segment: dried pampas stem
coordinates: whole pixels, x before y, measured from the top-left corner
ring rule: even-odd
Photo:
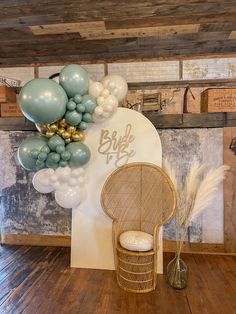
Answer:
[[[165,159],[163,163],[163,168],[172,180],[177,192],[177,209],[175,217],[176,230],[177,252],[180,253],[185,238],[189,227],[193,219],[200,215],[205,208],[210,205],[214,197],[219,185],[223,180],[225,176],[226,171],[229,170],[229,167],[224,165],[214,169],[210,169],[206,175],[203,174],[204,169],[206,168],[206,164],[201,164],[196,161],[191,165],[190,169],[183,186],[179,187],[176,176],[175,170],[171,166],[167,160]]]

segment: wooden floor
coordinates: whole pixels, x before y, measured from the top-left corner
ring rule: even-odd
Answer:
[[[214,313],[231,314],[236,312],[236,257],[205,255],[182,255],[190,270],[188,286],[185,290],[177,291],[167,286],[166,275],[158,275],[158,286],[155,292],[140,295],[126,292],[117,287],[114,271],[106,271],[70,268],[70,248],[62,248],[11,246],[0,247],[0,313],[25,313],[29,314],[42,313],[58,314],[63,313],[102,314],[125,313],[129,314],[170,313]],[[171,258],[172,254],[165,254],[164,260],[165,266]]]

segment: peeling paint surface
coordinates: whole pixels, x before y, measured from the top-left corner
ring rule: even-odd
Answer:
[[[223,129],[210,128],[212,129],[204,129],[158,130],[162,142],[163,158],[167,158],[171,165],[175,167],[177,177],[180,183],[184,181],[191,163],[195,160],[206,163],[208,169],[219,166],[223,164]],[[191,242],[223,243],[223,213],[224,209],[223,200],[223,185],[221,185],[215,198],[213,203],[206,208],[201,216],[194,221],[190,229],[190,238]],[[175,239],[174,224],[172,221],[164,227],[164,237],[168,239]]]
[[[18,163],[16,155],[19,145],[27,136],[31,136],[34,132],[0,132],[0,154],[1,176],[0,182],[1,194],[1,209],[2,231],[4,233],[18,233],[29,234],[27,233],[54,235],[69,235],[71,228],[71,210],[64,209],[57,205],[52,194],[40,194],[32,187],[32,180],[33,174],[24,170]]]

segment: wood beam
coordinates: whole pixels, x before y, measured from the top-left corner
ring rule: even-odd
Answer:
[[[235,202],[236,196],[236,156],[233,151],[229,148],[231,143],[232,139],[236,137],[236,127],[229,127],[224,129],[224,147],[223,154],[224,164],[229,165],[230,169],[227,174],[226,178],[224,182],[224,234],[225,252],[236,252],[236,200]]]

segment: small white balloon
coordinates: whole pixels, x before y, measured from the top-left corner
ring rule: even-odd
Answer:
[[[118,101],[117,97],[113,95],[109,95],[105,100],[104,103],[104,107],[106,106],[110,106],[114,108],[114,110],[117,106],[118,108]]]
[[[94,81],[92,81],[89,85],[89,89],[88,93],[92,96],[96,98],[103,92],[104,88],[102,83]]]
[[[68,183],[71,187],[75,187],[77,185],[77,181],[76,178],[70,178],[68,182]]]
[[[85,181],[85,178],[82,176],[77,179],[77,183],[80,185],[83,185]]]
[[[58,167],[55,172],[58,178],[61,179],[65,180],[69,179],[71,174],[71,170],[70,167],[66,166],[68,167]]]
[[[94,112],[97,116],[101,116],[103,114],[103,110],[102,106],[97,106],[94,111]]]
[[[49,185],[49,179],[47,184],[46,184],[42,182],[43,180],[41,179],[45,178],[45,170],[47,169],[42,169],[35,173],[35,175],[33,177],[32,183],[35,189],[39,192],[44,194],[49,193],[51,193],[54,189],[50,183]]]
[[[128,91],[128,86],[126,81],[122,76],[116,75],[109,75],[103,78],[102,83],[112,94],[116,95],[119,102],[120,102],[125,99],[126,96]],[[115,90],[115,94],[114,92]]]
[[[103,84],[104,88],[107,88],[110,82],[110,76],[108,75],[106,76],[105,76],[101,82]]]
[[[104,108],[105,111],[111,113],[113,110],[113,106],[109,105],[105,105]]]
[[[105,98],[103,96],[99,96],[97,99],[97,102],[98,106],[102,106],[104,104]]]
[[[55,193],[55,199],[56,201],[61,207],[66,208],[71,208],[75,207],[79,205],[81,201],[81,198],[79,190],[75,188],[68,188],[64,190],[57,190]]]
[[[60,189],[61,185],[58,181],[56,181],[52,183],[52,185],[54,189],[55,190],[56,190]]]
[[[110,94],[109,90],[108,89],[104,89],[101,94],[101,96],[103,96],[105,98],[109,96]]]

